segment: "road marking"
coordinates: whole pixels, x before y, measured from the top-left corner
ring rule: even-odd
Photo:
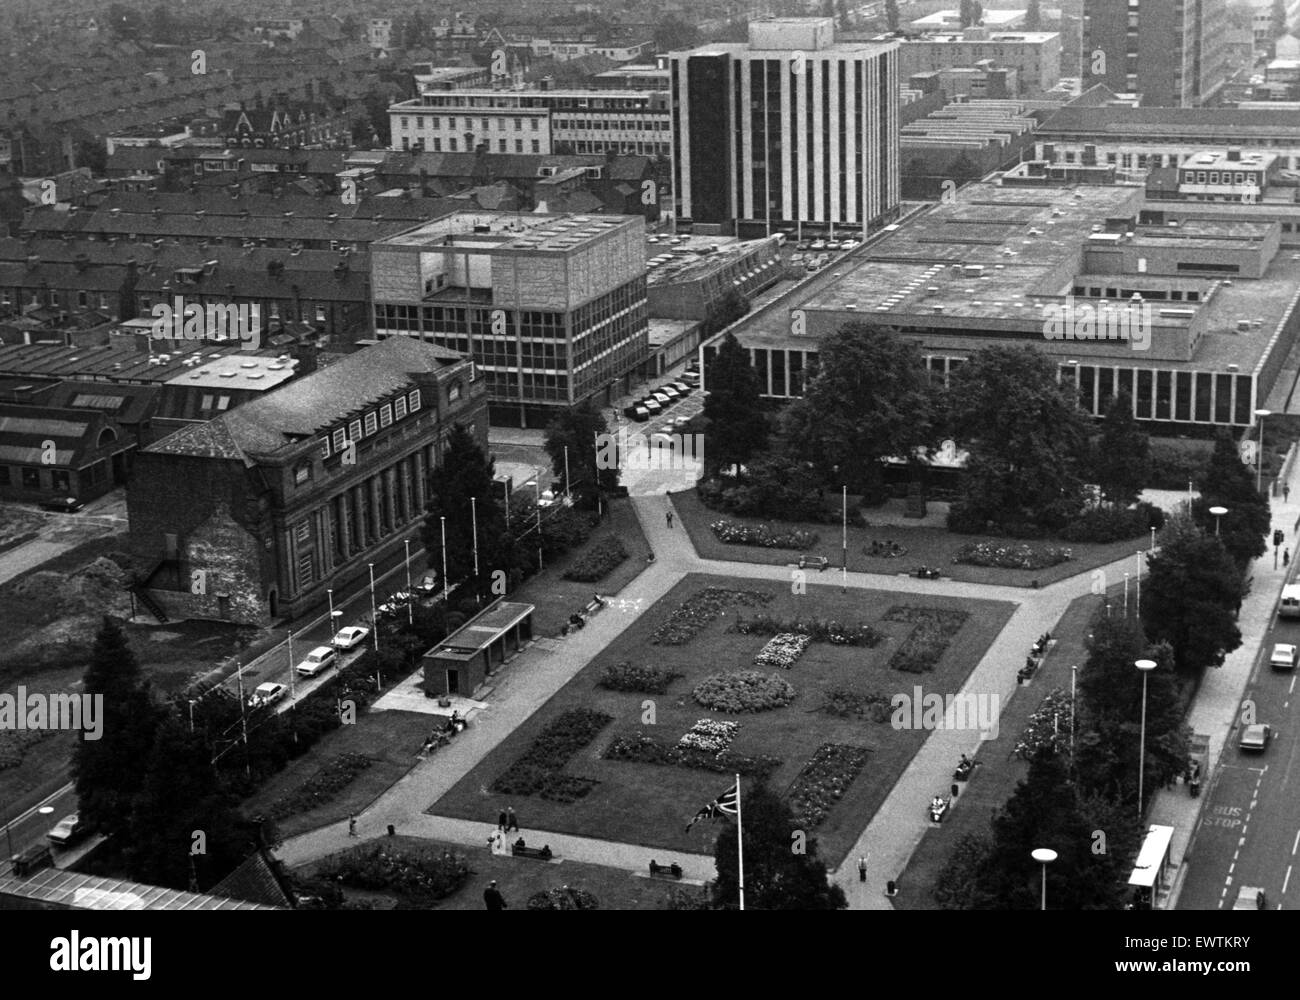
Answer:
[[[1282,894],[1286,894],[1292,871],[1292,866],[1289,865],[1287,870],[1282,889]]]
[[[1297,853],[1297,849],[1300,848],[1300,830],[1298,830],[1296,836],[1295,840],[1293,842],[1292,854],[1293,856]]]

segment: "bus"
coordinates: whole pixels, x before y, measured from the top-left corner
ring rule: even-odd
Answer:
[[[1283,589],[1278,613],[1280,618],[1300,618],[1300,584],[1287,584]]]

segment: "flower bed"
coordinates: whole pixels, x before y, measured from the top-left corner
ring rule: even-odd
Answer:
[[[978,566],[1034,570],[1047,568],[1070,560],[1073,552],[1069,548],[1050,545],[1011,544],[985,541],[968,543],[960,547],[953,558],[953,562]]]
[[[788,798],[797,823],[804,829],[818,826],[847,791],[865,765],[871,751],[862,747],[830,743],[821,745],[796,778],[789,789]]]
[[[738,773],[763,781],[781,766],[782,760],[766,755],[749,757],[726,750],[716,753],[694,747],[666,744],[645,732],[639,732],[633,735],[616,737],[601,754],[604,759],[680,767],[730,774]]]
[[[585,796],[597,782],[593,779],[581,778],[563,774],[562,770],[576,753],[588,745],[614,717],[589,709],[573,709],[563,713],[550,723],[523,754],[493,782],[492,791],[509,795],[537,795],[548,800],[569,803]]]
[[[560,888],[554,888],[536,893],[530,897],[527,903],[527,910],[599,910],[598,899],[590,892],[565,885]]]
[[[754,658],[754,665],[769,666],[790,669],[803,653],[811,640],[810,636],[794,633],[780,633],[769,640]]]
[[[766,614],[759,614],[752,618],[739,618],[731,630],[738,633],[776,636],[785,633],[808,636],[812,642],[823,642],[839,645],[874,647],[885,637],[883,633],[867,624],[852,626],[833,620],[816,619],[798,620],[782,620]]]
[[[372,765],[371,759],[365,755],[354,753],[344,753],[336,756],[303,784],[273,804],[269,811],[270,818],[277,820],[311,810],[332,800],[337,794],[354,780],[359,773]]]
[[[861,693],[844,688],[830,688],[825,693],[825,701],[818,711],[844,718],[857,718],[868,719],[877,723],[883,723],[889,720],[892,710],[890,697],[879,692]]]
[[[1013,752],[1025,760],[1041,749],[1052,747],[1058,752],[1068,746],[1072,725],[1071,700],[1068,694],[1060,689],[1055,689],[1045,697],[1037,710],[1030,716],[1025,729]]]
[[[673,681],[682,678],[683,674],[647,666],[636,666],[626,660],[606,667],[597,685],[608,690],[655,694],[664,694]]]
[[[906,605],[892,607],[884,617],[885,621],[911,623],[915,626],[890,659],[889,666],[894,669],[914,673],[923,673],[934,669],[953,638],[960,630],[969,616],[966,611],[931,608]]]
[[[628,558],[628,553],[618,538],[606,538],[597,543],[575,561],[563,575],[564,579],[581,582],[597,582]]]
[[[679,741],[677,746],[687,749],[693,748],[712,753],[720,753],[728,749],[739,729],[739,722],[720,721],[709,719],[700,719]]]
[[[765,525],[752,526],[724,519],[711,523],[710,528],[718,539],[724,543],[772,548],[805,550],[816,544],[819,536],[815,533],[799,529],[789,529],[785,531],[777,532]]]
[[[768,711],[788,705],[795,696],[795,688],[776,673],[766,676],[756,671],[740,671],[711,675],[701,682],[691,694],[698,703],[711,710],[733,714]],[[693,729],[683,740],[693,735]]]
[[[394,849],[381,842],[375,845],[358,847],[325,862],[317,872],[318,878],[362,889],[392,891],[414,900],[433,901],[445,898],[459,889],[473,872],[463,857],[434,849]]]
[[[760,606],[772,600],[773,594],[756,591],[710,587],[697,592],[685,601],[655,630],[650,639],[651,644],[684,645],[724,612],[729,605],[738,604],[753,607]]]

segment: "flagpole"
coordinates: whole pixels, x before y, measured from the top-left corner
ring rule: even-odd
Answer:
[[[744,911],[743,837],[743,826],[741,808],[741,797],[740,776],[737,772],[736,777],[737,835],[738,857],[738,886],[739,910]]]

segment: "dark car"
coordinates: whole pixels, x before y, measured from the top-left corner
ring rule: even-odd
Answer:
[[[64,497],[61,498],[43,501],[39,505],[42,510],[57,512],[69,513],[76,512],[84,508],[85,502],[73,497]]]

